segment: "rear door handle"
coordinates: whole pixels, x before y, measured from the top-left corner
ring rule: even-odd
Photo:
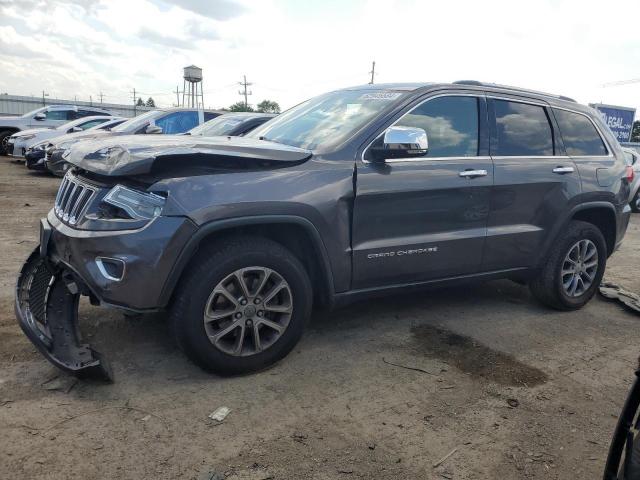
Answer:
[[[466,170],[459,172],[459,176],[462,177],[468,177],[472,178],[476,177],[487,176],[488,174],[487,170]]]
[[[553,169],[554,174],[555,173],[560,174],[572,173],[574,172],[574,168],[572,167],[563,167],[559,166]]]

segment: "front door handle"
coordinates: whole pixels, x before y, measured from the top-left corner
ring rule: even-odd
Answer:
[[[553,169],[553,173],[561,174],[572,173],[574,172],[574,168],[572,167],[565,167],[559,166]]]
[[[462,177],[474,178],[476,177],[487,176],[488,174],[487,170],[480,169],[482,170],[466,170],[459,172],[459,176]]]

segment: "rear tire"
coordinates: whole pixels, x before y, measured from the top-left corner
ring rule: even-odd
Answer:
[[[204,369],[223,375],[242,374],[264,369],[286,356],[300,339],[311,312],[312,302],[312,287],[307,273],[301,262],[283,246],[269,239],[257,237],[231,237],[208,246],[199,252],[184,275],[176,292],[170,314],[171,325],[178,344],[189,358]]]
[[[623,457],[623,461],[618,476],[620,480],[640,480],[640,439],[637,434],[634,438],[630,456],[628,460]],[[626,465],[626,471],[624,470]]]
[[[601,232],[597,227],[590,223],[575,220],[570,222],[566,229],[556,239],[549,255],[539,272],[530,283],[530,289],[533,295],[542,303],[552,308],[567,311],[580,309],[592,298],[599,286],[605,271],[607,255],[606,243]]]

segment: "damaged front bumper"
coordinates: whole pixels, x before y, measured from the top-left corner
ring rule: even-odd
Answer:
[[[28,258],[19,275],[16,287],[15,311],[18,322],[25,334],[44,356],[56,367],[80,377],[90,377],[113,381],[113,376],[110,366],[100,355],[88,345],[81,343],[81,337],[78,327],[78,304],[82,286],[69,270],[52,266],[46,258],[46,243],[38,247]],[[48,238],[46,233],[40,237]]]
[[[78,326],[78,304],[80,295],[88,296],[93,304],[134,312],[145,312],[163,309],[169,301],[169,295],[164,293],[167,278],[185,244],[195,231],[195,224],[185,217],[160,217],[135,230],[79,230],[62,223],[52,210],[40,223],[40,245],[29,257],[23,266],[16,285],[15,313],[22,330],[48,360],[61,369],[79,376],[112,379],[111,369],[98,352],[82,342]],[[109,263],[123,267],[117,272],[106,269]]]

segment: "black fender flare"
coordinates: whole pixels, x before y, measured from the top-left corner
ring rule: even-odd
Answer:
[[[332,270],[327,251],[319,232],[313,223],[306,218],[294,215],[259,215],[257,216],[246,216],[212,221],[202,224],[182,249],[167,278],[160,295],[159,304],[163,307],[167,306],[184,271],[196,252],[202,240],[212,233],[238,227],[258,225],[291,224],[301,226],[310,236],[316,249],[320,254],[319,264],[324,282],[331,303],[335,295],[333,276]]]
[[[575,215],[577,213],[584,210],[595,208],[607,208],[613,213],[614,217],[616,233],[617,232],[618,224],[617,212],[614,204],[607,201],[591,201],[576,205],[554,225],[553,229],[545,240],[539,256],[535,265],[540,266],[541,261],[547,258],[549,251],[552,247],[559,233]]]

